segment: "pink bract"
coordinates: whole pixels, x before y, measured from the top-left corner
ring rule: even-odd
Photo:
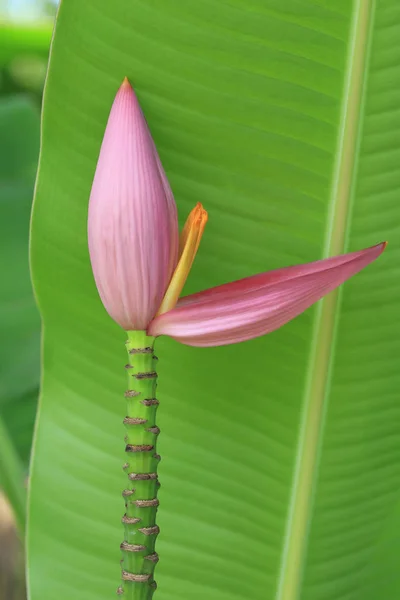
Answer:
[[[126,79],[117,93],[111,110],[101,148],[90,197],[88,224],[88,237],[90,257],[95,280],[102,301],[110,316],[125,330],[144,330],[156,313],[163,298],[178,258],[178,227],[175,201],[136,96]]]

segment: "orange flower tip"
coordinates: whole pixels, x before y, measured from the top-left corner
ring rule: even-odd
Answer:
[[[208,217],[207,212],[199,201],[190,213],[180,236],[180,255],[179,260],[157,314],[160,315],[171,310],[176,304],[183,288],[191,268],[199,246]]]
[[[196,223],[200,223],[202,222],[206,223],[208,219],[208,214],[201,203],[200,202],[196,205],[193,216]]]

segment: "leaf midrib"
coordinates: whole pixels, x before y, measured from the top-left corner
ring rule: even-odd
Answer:
[[[297,446],[297,454],[289,507],[276,596],[275,600],[299,600],[307,550],[309,526],[322,439],[333,358],[339,291],[335,291],[319,304],[315,317],[302,410],[302,415]],[[357,150],[361,127],[361,111],[369,52],[371,24],[373,20],[375,4],[374,0],[355,0],[349,42],[347,65],[335,164],[333,174],[327,227],[325,236],[324,257],[340,254],[345,251],[347,233],[352,210],[352,190],[357,163]]]

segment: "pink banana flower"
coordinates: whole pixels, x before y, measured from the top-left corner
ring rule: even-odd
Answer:
[[[216,346],[244,341],[269,333],[287,323],[377,258],[384,250],[386,242],[366,249],[306,264],[277,269],[213,288],[179,299],[199,246],[208,215],[200,203],[192,210],[179,239],[176,204],[148,127],[133,89],[126,78],[116,96],[111,110],[102,144],[90,198],[88,226],[89,251],[96,284],[102,301],[110,316],[125,330],[145,330],[152,336],[168,335],[182,343],[194,346]]]

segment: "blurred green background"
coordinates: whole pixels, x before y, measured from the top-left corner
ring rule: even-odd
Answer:
[[[36,168],[39,151],[40,109],[53,20],[56,10],[56,3],[50,0],[0,0],[0,228],[0,270],[2,281],[0,292],[0,429],[1,444],[0,487],[3,493],[0,497],[0,600],[20,600],[26,597],[22,554],[17,525],[24,519],[24,497],[18,497],[20,491],[15,489],[7,472],[10,464],[14,464],[23,478],[28,476],[28,461],[33,429],[39,383],[40,321],[33,297],[29,274],[28,243],[28,231]],[[21,514],[13,515],[6,497],[12,497],[13,504],[21,507]],[[11,453],[13,461],[5,460]]]

